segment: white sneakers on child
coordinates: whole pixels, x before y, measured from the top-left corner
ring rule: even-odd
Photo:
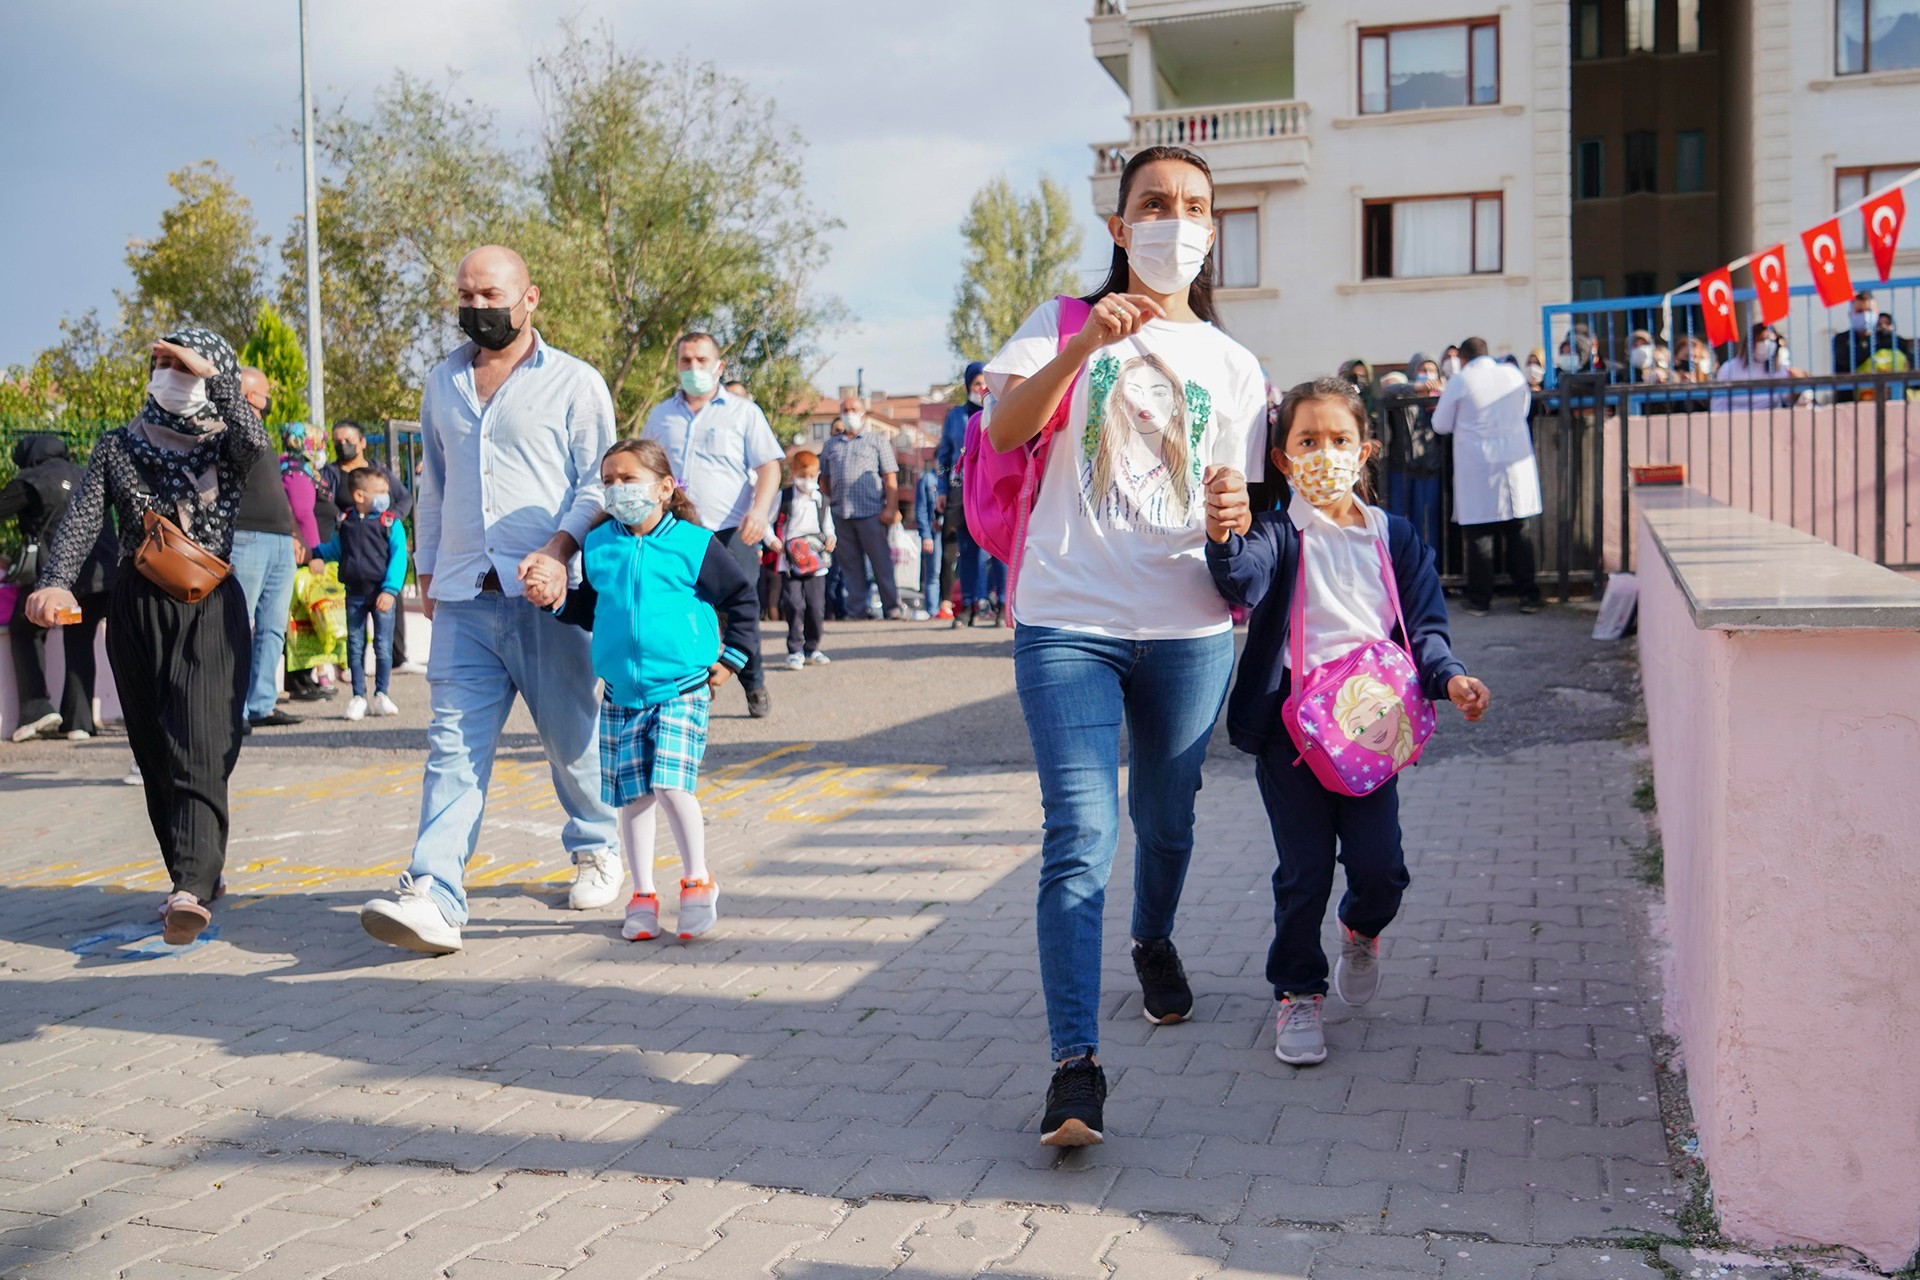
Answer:
[[[568,895],[568,907],[577,910],[591,910],[607,906],[617,901],[627,873],[619,850],[605,848],[576,854],[576,873]]]
[[[386,693],[375,693],[369,704],[369,710],[372,715],[380,717],[396,716],[399,712],[399,708]]]
[[[381,942],[430,955],[448,954],[462,950],[461,929],[448,921],[431,892],[434,882],[433,877],[402,874],[400,890],[395,899],[375,899],[362,906],[359,919],[368,934]]]
[[[800,671],[806,666],[806,660],[801,654],[796,653],[787,655],[784,666],[791,671]]]
[[[344,713],[344,719],[351,721],[359,721],[367,715],[368,709],[368,702],[365,697],[356,695],[351,698]]]
[[[718,889],[710,878],[697,880],[685,879],[681,881],[679,907],[676,924],[677,936],[683,940],[696,938],[710,931],[717,922]]]
[[[806,656],[806,663],[813,666],[831,665],[832,659],[822,651],[816,650]]]
[[[657,894],[636,894],[629,899],[621,932],[622,938],[629,941],[651,940],[659,935],[659,899]]]

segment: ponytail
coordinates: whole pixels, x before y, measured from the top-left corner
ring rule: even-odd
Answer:
[[[666,511],[677,519],[698,525],[699,521],[697,509],[678,479],[673,474],[665,449],[655,440],[628,438],[616,442],[602,458],[623,454],[632,454],[644,469],[672,482],[673,488],[666,500]]]

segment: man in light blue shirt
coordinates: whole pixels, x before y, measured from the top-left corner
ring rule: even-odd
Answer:
[[[652,408],[641,435],[663,446],[674,474],[697,509],[700,522],[731,555],[756,589],[760,580],[760,557],[781,475],[784,453],[763,412],[750,398],[720,386],[725,363],[714,337],[693,331],[680,337],[675,346],[681,388],[672,398]],[[747,666],[739,673],[751,717],[762,718],[771,712],[756,632]]]
[[[457,951],[468,914],[463,872],[477,844],[496,748],[516,694],[525,699],[549,762],[558,800],[568,817],[560,836],[577,869],[569,904],[581,910],[616,901],[625,873],[614,813],[602,798],[597,740],[598,706],[588,633],[562,623],[549,610],[564,597],[576,551],[602,507],[598,464],[615,439],[614,409],[604,380],[591,366],[544,343],[530,322],[540,297],[519,254],[501,246],[485,246],[463,259],[456,278],[461,329],[472,339],[432,370],[424,387],[421,414],[424,462],[417,489],[415,561],[425,616],[433,625],[428,674],[432,714],[418,836],[397,899],[369,901],[361,910],[362,927],[381,941],[434,955]]]

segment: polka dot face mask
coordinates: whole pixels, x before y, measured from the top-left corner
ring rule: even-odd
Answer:
[[[1294,488],[1314,507],[1325,507],[1340,501],[1354,489],[1361,471],[1362,459],[1358,451],[1324,448],[1292,457],[1290,480]]]

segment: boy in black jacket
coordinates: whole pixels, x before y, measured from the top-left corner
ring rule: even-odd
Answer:
[[[404,525],[390,509],[389,485],[384,473],[365,467],[348,473],[353,509],[342,517],[334,536],[313,551],[315,572],[321,561],[338,561],[346,598],[349,668],[354,692],[344,718],[357,721],[369,713],[389,717],[399,711],[389,695],[395,622],[399,597],[406,575],[407,547]],[[364,666],[365,629],[369,616],[373,619],[376,674],[374,695],[369,703]]]

